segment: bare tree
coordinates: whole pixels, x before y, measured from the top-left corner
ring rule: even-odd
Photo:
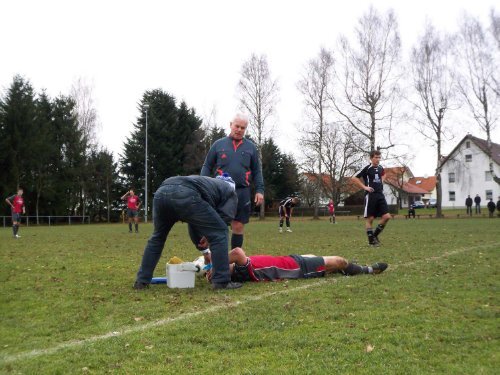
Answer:
[[[428,23],[422,36],[412,50],[411,59],[411,64],[413,76],[413,82],[417,97],[414,107],[417,112],[416,120],[419,132],[435,144],[437,152],[436,161],[437,216],[441,217],[441,204],[442,200],[441,177],[442,144],[445,131],[445,117],[452,106],[454,100],[456,88],[455,74],[452,68],[451,53],[451,38],[447,36],[441,36],[435,29],[432,24]]]
[[[261,149],[265,139],[269,134],[269,119],[275,112],[275,108],[277,103],[279,90],[277,80],[273,79],[270,72],[266,56],[264,55],[259,56],[252,54],[250,58],[244,62],[241,71],[241,77],[238,85],[240,106],[249,116],[249,133],[256,142],[258,147],[261,161],[262,157]],[[260,218],[263,219],[265,215],[265,204],[260,205]]]
[[[496,51],[494,48],[492,51],[493,55],[497,68],[493,70],[493,74],[492,81],[493,79],[493,84],[491,88],[495,93],[497,97],[500,96],[500,76],[499,69],[498,65],[500,64],[500,16],[492,9],[490,13],[490,26],[489,30],[490,34],[493,39],[494,43],[496,46]]]
[[[469,15],[465,14],[461,21],[460,30],[457,36],[457,48],[458,62],[461,68],[461,75],[458,81],[459,85],[459,90],[463,97],[474,119],[479,126],[486,134],[488,148],[489,164],[489,168],[496,182],[500,185],[500,177],[495,175],[491,155],[491,132],[495,128],[499,115],[499,103],[500,97],[491,89],[496,86],[494,80],[496,71],[498,67],[495,61],[492,53],[495,49],[491,38],[489,38],[479,20]]]
[[[297,86],[304,99],[305,107],[305,112],[309,119],[309,123],[300,130],[302,134],[299,140],[306,160],[306,172],[316,175],[316,182],[318,186],[314,203],[314,219],[319,219],[319,194],[322,189],[323,173],[323,156],[324,136],[328,113],[331,111],[328,98],[328,93],[331,89],[334,61],[333,54],[326,49],[322,48],[317,58],[310,60],[306,66],[305,73],[302,77]]]
[[[363,137],[364,142],[358,146],[362,149],[386,149],[393,146],[391,139],[391,131],[395,117],[399,91],[398,82],[400,75],[396,72],[399,63],[401,46],[397,22],[394,12],[388,11],[384,18],[371,6],[369,10],[359,21],[359,25],[355,29],[355,43],[350,43],[344,35],[340,37],[340,59],[342,66],[336,73],[342,91],[330,96],[334,106],[347,123]]]
[[[364,158],[364,155],[358,151],[356,145],[351,141],[358,136],[352,133],[352,129],[342,129],[338,124],[328,123],[325,129],[323,140],[323,151],[321,155],[324,168],[324,173],[327,177],[323,187],[326,196],[330,197],[337,206],[345,194],[349,179],[347,179],[358,169],[360,164]]]
[[[74,110],[79,126],[82,131],[86,144],[97,144],[97,133],[99,125],[98,120],[97,109],[96,111],[93,95],[93,86],[80,77],[73,83],[70,94],[75,102]]]

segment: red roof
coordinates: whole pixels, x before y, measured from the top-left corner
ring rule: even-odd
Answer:
[[[430,192],[434,190],[436,186],[436,176],[431,176],[426,178],[424,177],[414,177],[409,179],[408,183],[416,186],[424,190],[426,190],[426,192]]]

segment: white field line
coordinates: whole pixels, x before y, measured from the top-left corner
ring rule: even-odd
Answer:
[[[49,355],[61,350],[85,345],[91,343],[108,339],[114,337],[118,337],[132,333],[145,331],[154,328],[197,317],[198,316],[216,312],[229,306],[236,306],[262,300],[271,296],[300,291],[319,286],[328,283],[337,282],[342,278],[328,278],[326,279],[318,279],[311,283],[278,291],[269,292],[255,296],[246,297],[242,300],[220,305],[215,305],[206,309],[183,314],[172,318],[167,318],[144,324],[106,333],[107,334],[92,336],[85,339],[67,341],[45,349],[38,349],[0,357],[0,362],[5,363],[14,362],[22,359],[35,357],[43,355]],[[397,265],[391,265],[388,270],[389,271],[402,267],[408,267],[419,263],[436,261],[442,258],[459,254],[470,251],[484,249],[500,245],[496,243],[492,243],[471,247],[458,249],[446,252],[440,255],[415,261]]]

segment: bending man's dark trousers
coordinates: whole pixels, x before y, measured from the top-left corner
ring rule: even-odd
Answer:
[[[171,229],[177,221],[182,221],[191,225],[194,231],[206,237],[210,245],[212,261],[212,283],[228,283],[231,279],[229,270],[228,247],[228,227],[217,213],[200,195],[196,190],[180,185],[163,185],[155,192],[153,203],[153,213],[154,231],[145,248],[142,262],[137,275],[137,282],[150,283],[155,269],[162,253],[166,240]]]

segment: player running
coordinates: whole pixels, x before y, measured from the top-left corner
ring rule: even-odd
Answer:
[[[283,231],[283,223],[286,218],[286,227],[287,227],[286,231],[288,232],[292,232],[292,231],[290,227],[290,219],[293,207],[294,207],[299,203],[299,199],[296,197],[287,197],[287,198],[281,201],[280,200],[279,211],[280,220],[279,227],[279,232],[282,233]]]
[[[138,233],[138,222],[139,218],[138,215],[138,211],[141,205],[141,201],[139,197],[134,194],[134,190],[131,189],[120,198],[127,201],[127,213],[129,229],[129,233],[132,233],[132,221],[136,222],[135,223],[135,232]]]
[[[23,196],[23,189],[18,189],[17,194],[9,197],[4,201],[11,206],[13,237],[15,238],[19,238],[21,237],[18,233],[21,220],[21,213],[25,215],[25,208]]]

